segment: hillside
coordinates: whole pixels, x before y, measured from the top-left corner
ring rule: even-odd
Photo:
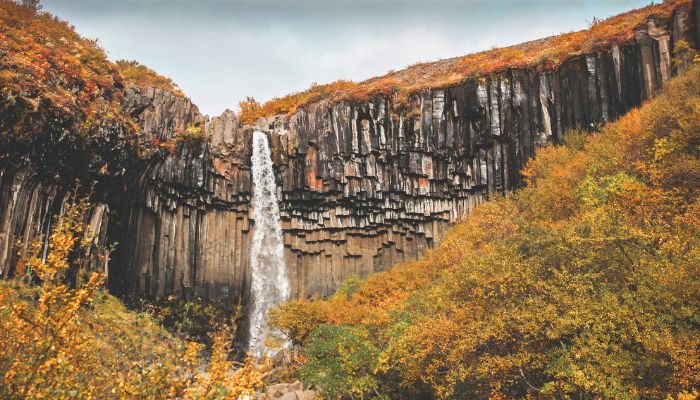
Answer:
[[[522,170],[528,187],[478,207],[463,221],[450,230],[441,244],[418,261],[407,263],[364,280],[350,280],[329,300],[291,302],[272,312],[271,320],[300,346],[305,361],[298,374],[306,381],[321,385],[329,398],[374,396],[390,398],[695,398],[700,390],[700,322],[700,66],[666,86],[662,95],[591,136],[570,130],[562,145],[547,146]]]
[[[398,106],[407,106],[410,95],[426,89],[437,89],[460,83],[469,78],[476,78],[498,73],[508,69],[530,69],[535,67],[541,70],[555,70],[568,60],[615,46],[623,46],[634,41],[635,30],[646,25],[650,17],[662,23],[671,19],[675,11],[681,8],[690,8],[692,0],[666,0],[659,4],[655,4],[605,19],[594,21],[587,30],[567,33],[522,44],[429,63],[420,63],[401,70],[358,82],[340,80],[332,83],[314,86],[305,91],[270,100],[261,105],[250,101],[241,103],[240,118],[245,124],[278,114],[292,114],[299,108],[321,100],[340,101],[366,101],[374,96],[396,97]]]
[[[105,171],[120,171],[142,151],[139,141],[140,129],[137,122],[124,106],[126,87],[133,86],[141,88],[155,87],[182,95],[172,81],[137,63],[123,61],[115,64],[108,60],[105,52],[96,41],[82,37],[67,23],[47,13],[23,6],[11,0],[0,0],[0,166],[17,165],[18,160],[32,164],[34,169],[44,175],[61,177],[66,183],[79,179],[89,182]]]

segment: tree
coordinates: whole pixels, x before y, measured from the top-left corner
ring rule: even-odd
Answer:
[[[86,361],[83,356],[85,340],[76,322],[81,308],[93,301],[105,278],[101,273],[89,270],[90,261],[89,252],[93,236],[84,221],[90,206],[87,199],[78,200],[74,198],[54,227],[48,241],[48,253],[44,259],[41,253],[41,242],[37,241],[27,250],[22,252],[17,272],[27,282],[39,281],[36,304],[28,303],[15,303],[9,311],[9,325],[2,328],[11,333],[12,341],[5,343],[0,365],[3,381],[0,391],[4,398],[35,398],[44,395],[63,396],[76,389],[64,378],[71,373],[72,365],[79,365]],[[103,257],[108,257],[109,252],[104,252]]]
[[[42,9],[44,7],[40,4],[40,0],[21,0],[21,5],[26,8],[31,9],[38,11]]]

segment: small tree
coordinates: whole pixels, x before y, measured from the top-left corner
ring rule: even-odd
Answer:
[[[261,104],[256,100],[252,97],[247,97],[246,100],[239,102],[239,106],[240,110],[238,114],[238,119],[245,124],[252,123],[258,120],[262,115],[263,110]]]
[[[40,10],[44,7],[40,4],[40,0],[21,0],[21,5],[26,8],[31,9],[38,11]]]
[[[673,52],[673,56],[672,60],[673,66],[681,72],[687,70],[692,66],[694,62],[700,61],[699,55],[697,50],[693,49],[687,41],[681,39],[676,42]]]

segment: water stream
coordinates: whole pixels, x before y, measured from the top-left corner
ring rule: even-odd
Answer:
[[[251,158],[253,181],[252,212],[254,224],[251,253],[252,285],[252,296],[253,302],[250,317],[250,336],[249,349],[256,357],[260,357],[269,351],[264,344],[265,337],[269,332],[265,316],[268,310],[274,306],[288,300],[290,295],[290,284],[284,260],[284,251],[279,210],[276,194],[277,190],[268,140],[264,133],[256,131],[253,135],[253,153]]]

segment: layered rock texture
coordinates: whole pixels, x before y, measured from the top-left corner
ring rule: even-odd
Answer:
[[[519,169],[546,143],[559,141],[566,130],[577,126],[589,129],[618,117],[651,96],[676,72],[671,58],[678,40],[697,43],[696,12],[681,6],[668,21],[652,19],[635,32],[634,42],[607,46],[591,54],[567,60],[558,69],[512,69],[464,81],[448,87],[429,89],[410,95],[408,107],[390,97],[376,96],[367,101],[317,101],[289,115],[277,115],[243,127],[231,111],[210,119],[201,115],[188,99],[159,89],[127,88],[121,106],[140,126],[141,151],[115,184],[97,187],[103,192],[92,216],[99,240],[119,243],[108,268],[110,285],[114,291],[154,297],[197,296],[230,304],[247,301],[250,277],[249,247],[255,224],[250,214],[251,179],[250,162],[252,134],[256,129],[268,133],[278,179],[286,261],[295,298],[331,294],[349,274],[365,275],[417,257],[437,242],[448,227],[494,193],[504,193],[520,185]],[[12,274],[12,244],[19,239],[25,242],[49,230],[50,215],[60,211],[69,187],[57,183],[50,186],[27,170],[5,166],[0,174],[0,261],[5,275]],[[206,140],[176,140],[188,126],[201,126]]]

